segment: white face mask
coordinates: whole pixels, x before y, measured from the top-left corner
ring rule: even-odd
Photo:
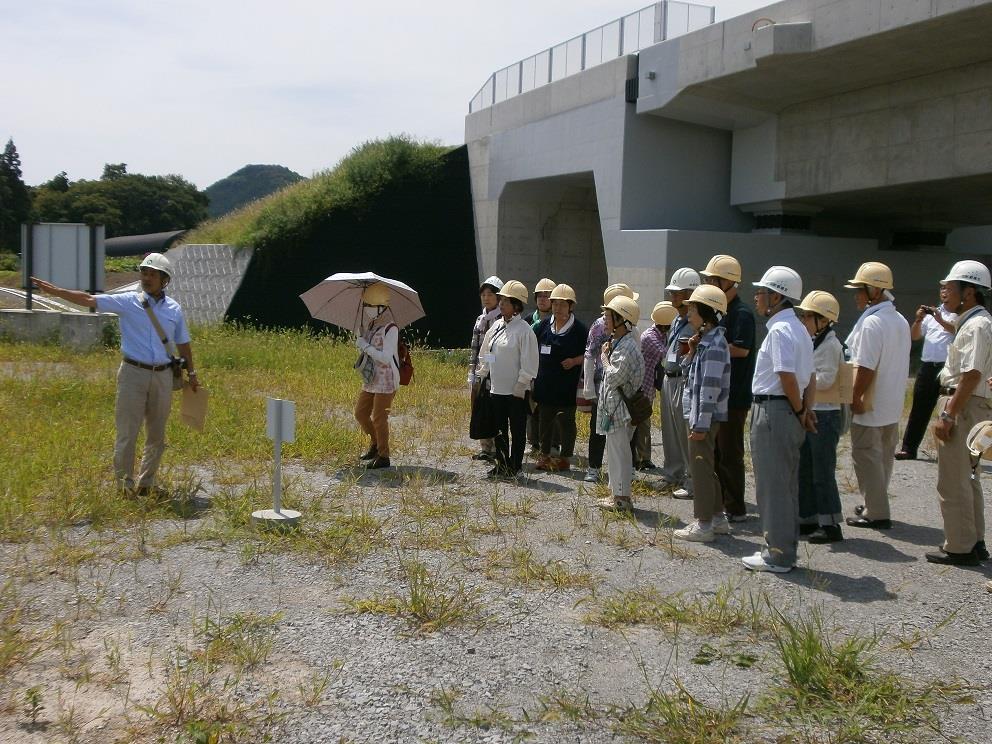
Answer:
[[[378,317],[379,313],[379,308],[375,306],[364,307],[364,313],[367,320],[373,320]]]

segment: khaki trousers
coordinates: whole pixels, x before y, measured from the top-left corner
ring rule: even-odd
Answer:
[[[693,486],[693,513],[695,518],[703,522],[710,522],[716,513],[723,511],[723,498],[721,484],[715,469],[715,451],[718,433],[723,424],[714,421],[702,442],[688,439],[687,443],[689,459],[689,465]]]
[[[938,467],[937,489],[944,525],[945,539],[944,548],[947,552],[968,553],[973,549],[976,543],[984,539],[985,528],[983,495],[979,476],[982,469],[978,469],[972,479],[972,460],[966,446],[966,438],[972,427],[979,422],[992,417],[992,401],[972,395],[962,410],[947,442],[939,442],[937,447]],[[948,398],[942,397],[938,402],[939,410],[943,410]]]
[[[389,428],[388,419],[391,406],[395,393],[374,393],[362,391],[358,398],[354,413],[355,418],[364,433],[370,436],[372,445],[376,447],[379,456],[389,458]]]
[[[116,439],[114,450],[114,469],[117,485],[129,489],[134,488],[134,463],[137,438],[143,422],[145,427],[145,445],[138,475],[138,487],[151,487],[155,485],[155,478],[165,447],[165,429],[171,408],[172,388],[172,369],[157,371],[147,370],[122,362],[118,371],[115,410]]]
[[[850,429],[852,456],[860,491],[864,499],[865,510],[862,516],[870,520],[879,520],[890,519],[890,508],[888,496],[888,488],[894,464],[894,454],[899,443],[898,423],[877,427],[873,427],[852,423]]]

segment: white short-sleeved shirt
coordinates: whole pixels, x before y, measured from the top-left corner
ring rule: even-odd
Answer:
[[[862,414],[854,414],[853,422],[863,426],[881,427],[897,423],[902,415],[909,372],[909,362],[911,339],[909,324],[889,300],[866,308],[848,337],[847,342],[854,365],[874,370],[872,410]]]
[[[801,394],[806,388],[814,370],[812,338],[791,307],[775,313],[767,322],[767,334],[761,345],[756,358],[754,375],[752,381],[752,394],[757,395],[785,395],[778,372],[790,372],[795,374]]]
[[[126,292],[117,294],[99,294],[95,296],[97,310],[104,312],[118,313],[121,335],[121,351],[125,357],[146,364],[161,365],[169,362],[169,354],[157,333],[142,303],[146,296],[144,292]],[[163,295],[161,300],[149,299],[153,311],[168,339],[175,344],[189,343],[190,338],[181,307],[173,298]]]
[[[982,372],[982,380],[973,391],[973,395],[984,398],[990,397],[990,390],[984,381],[992,375],[992,317],[983,307],[976,307],[963,314],[959,320],[959,328],[949,347],[946,363],[939,376],[940,384],[946,387],[956,387],[964,373],[975,370]]]
[[[921,323],[921,329],[923,333],[923,344],[921,356],[921,362],[942,363],[946,361],[948,347],[953,337],[952,333],[946,330],[930,315],[925,315]],[[957,320],[957,314],[946,310],[942,304],[936,308],[944,322],[954,324]]]

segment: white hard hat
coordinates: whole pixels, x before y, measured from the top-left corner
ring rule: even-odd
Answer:
[[[802,298],[802,281],[798,273],[789,267],[781,266],[773,266],[766,270],[760,281],[752,282],[753,286],[768,289],[784,296],[790,300],[797,301]]]
[[[494,275],[489,277],[484,280],[480,286],[480,292],[483,287],[489,286],[495,289],[497,293],[503,286],[503,281],[499,277]]]
[[[943,284],[952,281],[957,281],[969,283],[984,289],[988,289],[992,288],[992,277],[987,266],[978,261],[972,260],[963,260],[954,264],[948,274],[940,283]]]
[[[170,260],[161,253],[149,253],[140,264],[138,268],[151,268],[162,272],[172,278],[172,268]]]
[[[685,267],[677,269],[673,274],[671,281],[665,290],[674,292],[694,289],[701,284],[700,276],[696,271],[690,268]]]
[[[966,438],[966,445],[971,455],[984,459],[990,459],[992,452],[989,451],[992,446],[992,421],[985,420],[978,423],[972,428]]]

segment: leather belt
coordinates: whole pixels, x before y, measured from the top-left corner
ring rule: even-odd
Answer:
[[[956,387],[940,387],[940,395],[947,396],[953,396],[956,391]]]
[[[788,397],[784,395],[767,395],[757,394],[753,396],[753,401],[760,403],[777,400],[788,401]]]
[[[123,361],[128,364],[143,369],[151,371],[161,371],[172,368],[170,364],[154,365],[146,364],[126,357],[124,357]]]

